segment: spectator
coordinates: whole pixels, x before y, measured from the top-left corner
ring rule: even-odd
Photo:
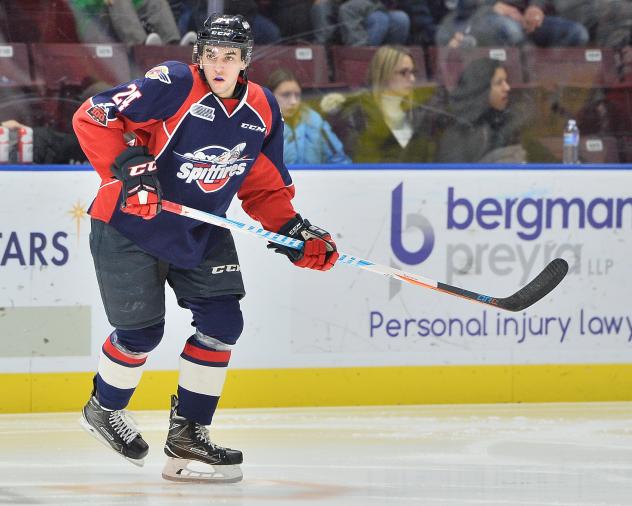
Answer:
[[[384,44],[405,44],[410,32],[410,18],[403,10],[387,9],[379,0],[346,0],[340,5],[338,14],[343,44],[351,46],[378,46]]]
[[[189,45],[195,42],[195,32],[188,32],[182,38],[167,0],[71,0],[79,18],[84,26],[82,32],[86,34],[82,39],[91,40],[97,30],[94,25],[102,25],[101,19],[105,16],[117,39],[129,46],[144,44],[152,45],[173,44]]]
[[[436,40],[437,45],[453,47],[474,46],[514,46],[529,42],[541,47],[582,46],[588,42],[589,36],[587,29],[579,23],[559,17],[546,15],[544,11],[547,5],[547,0],[507,0],[490,3],[486,0],[459,0],[455,10],[444,18],[437,31]]]
[[[9,18],[7,14],[6,8],[4,4],[0,4],[0,42],[5,42],[9,40],[8,33],[9,35]]]
[[[279,28],[284,42],[289,42],[293,43],[311,41],[314,32],[310,15],[310,11],[314,0],[269,0],[270,7],[269,9],[270,17],[276,24]]]
[[[600,47],[610,47],[619,48],[632,44],[632,2],[628,0],[553,0],[555,11],[561,16],[582,24],[588,29],[591,42]]]
[[[401,9],[409,16],[411,25],[410,30],[409,44],[420,45],[427,47],[433,46],[435,42],[437,26],[448,12],[445,0],[398,0],[396,4]]]
[[[316,44],[329,44],[334,42],[338,23],[338,14],[339,2],[335,0],[313,0],[310,12],[311,21],[313,29],[313,39]]]
[[[278,26],[271,20],[260,12],[258,4],[255,0],[232,0],[224,2],[224,13],[234,15],[240,14],[244,16],[251,26],[255,44],[264,45],[278,44],[281,40],[281,33]]]
[[[437,156],[437,162],[458,163],[523,163],[527,161],[537,161],[541,162],[554,161],[550,153],[521,132],[528,119],[525,111],[510,103],[509,97],[510,87],[506,70],[501,61],[485,58],[474,61],[467,66],[460,78],[457,86],[450,98],[451,111],[454,116],[454,123],[447,128],[440,140]]]
[[[168,0],[172,12],[177,24],[180,34],[184,36],[187,32],[192,31],[197,32],[202,29],[203,23],[207,16],[208,3],[207,0]]]
[[[284,163],[289,164],[313,164],[336,163],[350,163],[350,159],[344,152],[342,142],[333,132],[330,125],[315,111],[304,104],[301,99],[302,90],[299,82],[291,71],[283,69],[278,69],[269,76],[267,86],[274,94],[279,104],[285,122],[284,129]]]
[[[330,94],[321,100],[321,108],[328,113],[334,130],[344,142],[345,150],[355,162],[430,162],[434,154],[434,143],[431,137],[434,133],[437,123],[437,116],[432,112],[433,108],[422,105],[430,99],[427,88],[415,90],[415,65],[410,52],[403,46],[383,46],[374,54],[369,69],[369,81],[370,89],[347,99],[338,94]]]

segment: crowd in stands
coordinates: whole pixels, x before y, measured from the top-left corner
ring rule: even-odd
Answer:
[[[65,163],[83,160],[72,147],[71,114],[94,86],[110,86],[126,79],[139,78],[154,65],[169,58],[188,62],[197,31],[210,11],[244,15],[253,29],[255,50],[250,77],[275,93],[285,120],[286,164],[357,163],[493,163],[560,162],[562,129],[569,118],[577,119],[585,144],[580,155],[583,161],[632,162],[632,0],[81,0],[10,0],[0,3],[0,126],[14,130],[27,124],[35,127],[35,163]],[[67,60],[55,61],[43,46],[67,47],[92,44],[120,46],[128,61],[111,60],[109,72],[94,71],[91,58],[84,59],[82,79],[38,71],[38,66],[63,66]],[[20,51],[24,51],[23,81],[15,77]]]

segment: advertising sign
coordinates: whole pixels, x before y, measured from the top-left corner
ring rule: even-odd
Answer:
[[[510,295],[534,277],[552,258],[563,257],[570,265],[569,275],[550,295],[526,310],[513,313],[400,282],[342,264],[326,273],[297,269],[283,256],[267,251],[265,241],[235,234],[247,294],[242,304],[246,325],[230,364],[237,369],[363,366],[628,363],[632,344],[632,270],[629,266],[629,253],[632,249],[632,173],[628,171],[438,170],[348,170],[292,171],[297,190],[295,209],[311,222],[331,232],[342,252],[499,298]],[[94,371],[101,344],[111,329],[103,312],[89,249],[89,217],[85,214],[99,181],[91,171],[3,173],[0,236],[0,329],[3,345],[0,355],[2,372]],[[166,337],[147,363],[147,369],[174,370],[184,342],[193,332],[190,315],[177,305],[168,287]],[[251,223],[236,200],[228,215]]]

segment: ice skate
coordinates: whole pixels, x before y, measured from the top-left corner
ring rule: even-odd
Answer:
[[[140,467],[144,466],[144,458],[148,452],[148,445],[143,439],[136,428],[127,418],[125,410],[108,410],[102,407],[94,395],[83,408],[80,422],[83,428],[99,441],[116,452],[132,463]]]
[[[241,451],[225,448],[214,444],[209,440],[208,429],[203,425],[188,420],[177,415],[178,398],[174,394],[171,398],[171,406],[169,430],[164,450],[168,458],[161,475],[164,479],[173,481],[229,483],[241,481],[243,475],[239,465],[244,460]]]

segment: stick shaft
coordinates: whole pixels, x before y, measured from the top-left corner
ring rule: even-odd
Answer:
[[[457,287],[415,274],[410,273],[340,252],[337,263],[355,267],[386,276],[417,286],[428,288],[469,300],[512,311],[521,310],[531,305],[551,291],[563,278],[568,270],[568,266],[563,259],[555,259],[531,282],[510,297],[504,298],[497,298]],[[276,244],[299,250],[303,248],[303,241],[285,236],[254,225],[250,225],[231,219],[219,216],[162,199],[162,208],[166,211],[224,228],[236,231],[260,238]],[[519,304],[515,302],[517,295],[520,300]]]
[[[291,238],[254,225],[249,225],[232,219],[226,218],[178,204],[163,200],[162,205],[164,210],[211,224],[257,237],[284,246],[299,250],[303,248],[304,242],[298,239]],[[360,268],[415,284],[423,284],[433,288],[437,288],[437,282],[431,279],[409,273],[354,256],[339,252],[340,256],[337,263],[343,264]]]

